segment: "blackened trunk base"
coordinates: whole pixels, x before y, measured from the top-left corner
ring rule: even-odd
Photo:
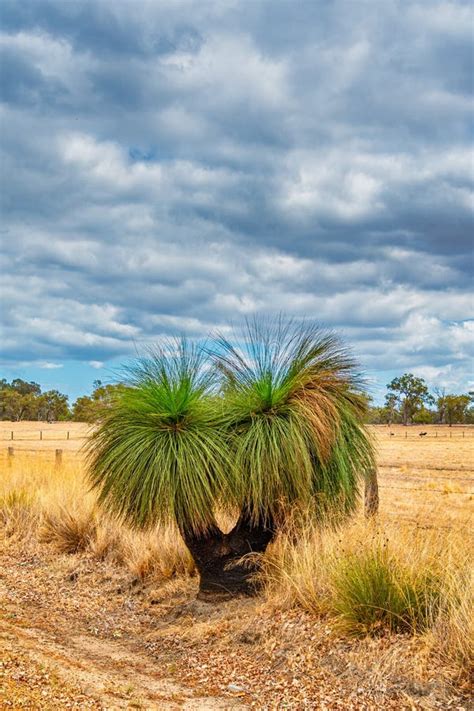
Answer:
[[[274,535],[273,526],[267,522],[253,523],[248,515],[242,514],[233,530],[225,535],[215,523],[203,534],[199,535],[182,532],[185,542],[193,557],[200,576],[199,598],[208,600],[227,598],[239,595],[254,595],[259,587],[255,578],[260,568],[259,557],[247,554],[264,552]]]
[[[200,581],[198,597],[201,599],[206,599],[211,600],[221,598],[223,599],[240,595],[252,595],[256,593],[258,587],[255,580],[255,575],[258,571],[258,566],[254,564],[250,566],[248,561],[241,562],[241,559],[226,555],[212,560],[204,567],[198,567],[200,575]]]

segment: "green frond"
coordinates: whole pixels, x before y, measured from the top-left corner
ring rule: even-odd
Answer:
[[[176,521],[182,529],[205,530],[212,520],[215,506],[227,492],[230,467],[228,437],[222,423],[222,403],[215,395],[215,375],[207,368],[202,351],[182,341],[168,343],[167,347],[154,351],[127,371],[127,387],[116,398],[110,410],[92,437],[88,447],[89,468],[92,485],[98,489],[100,503],[136,526],[146,526],[160,520]]]
[[[323,331],[311,323],[299,323],[279,319],[272,321],[255,320],[248,323],[240,347],[219,336],[213,355],[224,381],[225,409],[228,426],[234,435],[234,458],[237,475],[232,481],[235,498],[257,519],[263,515],[276,518],[288,503],[317,504],[321,513],[333,508],[347,513],[354,508],[357,499],[359,483],[368,467],[373,465],[374,455],[368,435],[362,424],[363,400],[360,394],[360,382],[352,359],[334,334]]]

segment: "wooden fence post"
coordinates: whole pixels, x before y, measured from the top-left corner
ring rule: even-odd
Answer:
[[[42,439],[42,434],[43,434],[41,429],[40,432],[40,442]]]
[[[14,448],[10,446],[9,448],[8,446],[8,451],[7,455],[8,465],[11,466],[12,464],[13,459],[14,455]]]
[[[67,440],[71,439],[70,438],[70,433],[71,432],[67,431]]]
[[[56,449],[55,452],[55,466],[59,467],[62,463],[62,456],[63,450],[61,449]]]
[[[14,438],[14,431],[11,431],[11,440],[15,439]]]
[[[366,518],[370,518],[374,516],[378,513],[379,505],[379,494],[378,485],[377,470],[375,467],[366,472],[365,478],[364,509]]]

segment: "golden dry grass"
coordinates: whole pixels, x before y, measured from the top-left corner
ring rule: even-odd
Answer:
[[[375,634],[380,635],[411,631],[413,643],[394,640],[385,654],[383,664],[362,640],[358,649],[365,657],[364,664],[378,668],[377,673],[388,678],[401,671],[418,679],[426,679],[435,671],[446,684],[465,684],[472,660],[472,584],[470,580],[469,540],[474,488],[474,428],[395,427],[372,427],[377,442],[381,507],[377,522],[366,522],[361,514],[344,528],[334,532],[319,530],[309,522],[280,536],[266,555],[264,609],[274,611],[302,609],[314,620],[331,620],[331,635]],[[134,532],[97,510],[94,495],[87,490],[80,446],[87,431],[87,425],[64,423],[49,426],[48,435],[39,440],[37,423],[6,424],[5,431],[14,431],[13,442],[4,439],[0,453],[0,544],[12,551],[34,540],[59,554],[81,555],[84,550],[89,559],[125,570],[138,584],[169,585],[158,597],[167,607],[167,597],[194,573],[192,560],[174,529],[160,527],[144,533]],[[373,597],[384,584],[393,585],[385,601],[376,600],[383,614],[365,614],[374,606]],[[232,624],[220,618],[219,625],[205,623],[217,638]],[[61,465],[56,465],[54,449],[63,448]],[[14,457],[8,457],[7,446],[14,446]],[[179,633],[189,635],[184,622]],[[71,433],[69,441],[64,436],[68,428]],[[193,635],[202,634],[196,626]],[[429,432],[421,438],[418,432]]]

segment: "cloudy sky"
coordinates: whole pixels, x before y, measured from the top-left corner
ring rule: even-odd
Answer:
[[[390,377],[410,370],[430,382],[459,392],[472,385],[472,301],[469,294],[473,227],[471,128],[473,101],[472,9],[469,2],[387,0],[1,0],[1,166],[2,376],[30,378],[77,396],[145,343],[178,332],[197,337],[254,313],[279,313],[312,318],[345,334],[380,398]]]

